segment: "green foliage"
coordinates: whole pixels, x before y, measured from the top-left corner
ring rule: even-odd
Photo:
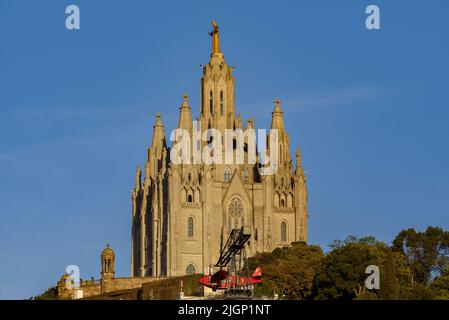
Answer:
[[[413,281],[423,285],[428,285],[432,278],[433,273],[439,275],[449,264],[449,232],[437,227],[433,227],[429,226],[424,232],[418,232],[413,229],[402,230],[393,241],[393,247],[395,251],[403,253],[407,258],[408,263],[412,270],[413,277]]]
[[[435,295],[432,289],[422,284],[414,282],[403,288],[402,293],[401,299],[408,300],[433,300],[435,296]]]
[[[367,266],[372,265],[380,266],[385,259],[384,247],[363,243],[349,243],[344,246],[335,249],[326,256],[318,273],[314,281],[314,295],[315,299],[350,300],[354,299],[361,295],[366,293],[364,283],[368,275],[365,272]]]
[[[45,291],[45,292],[39,295],[32,298],[34,300],[56,300],[58,299],[57,294],[57,286],[53,286]]]
[[[354,235],[350,235],[344,240],[335,240],[327,246],[332,250],[340,248],[341,248],[350,244],[361,244],[378,245],[382,245],[383,243],[376,240],[376,238],[372,236],[368,236],[362,237],[360,238]]]
[[[385,259],[382,263],[381,270],[380,284],[380,288],[379,297],[384,300],[395,300],[399,299],[400,295],[400,289],[396,266],[394,253],[391,250],[387,249],[385,251]]]
[[[425,232],[418,232],[413,229],[402,230],[395,239],[392,248],[370,236],[364,237],[349,236],[344,240],[336,240],[330,245],[331,251],[324,255],[320,247],[316,246],[310,246],[301,242],[293,243],[289,246],[275,249],[272,253],[259,254],[249,260],[251,271],[257,266],[261,266],[263,270],[263,283],[256,287],[256,294],[272,296],[276,292],[281,297],[288,299],[299,299],[366,300],[381,299],[385,300],[410,299],[416,300],[449,299],[449,232],[435,227],[429,227]],[[368,276],[365,272],[368,265],[378,265],[380,270],[380,290],[369,290],[365,287],[364,282]]]
[[[363,291],[356,296],[355,300],[377,300],[379,299],[376,293],[369,291]]]
[[[443,271],[439,277],[435,278],[430,286],[430,287],[433,292],[435,296],[434,298],[440,300],[449,300],[449,268],[448,268],[444,270]]]
[[[309,246],[302,242],[291,243],[291,246],[276,249],[270,254],[259,254],[254,257],[249,259],[250,270],[254,270],[258,266],[262,266],[263,272],[263,281],[261,285],[256,286],[256,295],[265,295],[272,296],[275,292],[281,297],[288,299],[297,299],[301,300],[310,298],[312,292],[313,280],[324,256],[320,246]]]

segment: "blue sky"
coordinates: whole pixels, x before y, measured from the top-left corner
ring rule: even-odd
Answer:
[[[309,198],[309,241],[322,246],[351,234],[372,235],[389,243],[401,229],[412,227],[423,230],[427,225],[438,225],[449,230],[449,150],[448,99],[449,85],[448,2],[444,0],[420,1],[227,1],[222,3],[191,1],[40,1],[0,0],[0,299],[25,298],[35,295],[54,284],[69,264],[79,265],[82,278],[100,277],[99,253],[108,241],[117,253],[116,272],[122,277],[130,274],[131,192],[136,164],[143,165],[151,138],[155,112],[161,112],[167,132],[175,127],[183,92],[189,92],[194,110],[198,112],[200,65],[208,62],[210,51],[210,22],[215,18],[221,27],[221,48],[229,64],[236,66],[236,106],[245,118],[254,117],[258,128],[269,127],[274,97],[280,97],[293,152],[299,144],[308,178]],[[65,7],[73,2],[81,9],[81,31],[65,30]],[[381,30],[369,31],[365,28],[365,7],[373,2],[381,9]]]

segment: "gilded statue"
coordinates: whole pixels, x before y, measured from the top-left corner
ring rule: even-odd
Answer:
[[[213,29],[209,34],[212,38],[212,54],[219,53],[221,53],[219,45],[219,28],[216,22],[214,20],[212,23]]]

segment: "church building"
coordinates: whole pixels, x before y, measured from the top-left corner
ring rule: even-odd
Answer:
[[[161,115],[157,113],[153,131],[152,142],[148,149],[144,168],[137,167],[134,189],[132,193],[132,246],[131,269],[132,277],[158,277],[177,276],[195,273],[209,273],[209,268],[215,264],[231,230],[245,226],[250,228],[251,236],[246,255],[251,256],[259,252],[270,252],[276,248],[297,241],[307,242],[307,231],[308,219],[306,179],[301,164],[300,149],[296,150],[294,166],[290,152],[289,137],[285,127],[280,100],[275,99],[270,129],[277,129],[278,166],[275,174],[261,175],[259,157],[256,163],[186,163],[178,164],[171,160],[171,147],[167,142]],[[252,119],[243,122],[240,114],[235,107],[235,81],[232,67],[228,65],[220,48],[219,28],[213,21],[211,57],[208,63],[204,65],[200,83],[200,102],[198,120],[202,129],[217,129],[225,137],[225,129],[255,129],[255,124]],[[185,94],[179,110],[178,129],[185,129],[191,136],[194,132],[192,110]],[[245,159],[247,159],[247,145],[245,144]],[[201,142],[202,148],[209,143]]]

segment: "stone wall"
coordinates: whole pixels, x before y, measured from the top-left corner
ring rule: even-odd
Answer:
[[[85,285],[80,287],[80,288],[83,292],[83,296],[85,297],[98,295],[101,294],[101,285],[99,284],[94,284],[92,285]]]
[[[83,298],[87,298],[104,294],[116,291],[133,289],[142,287],[142,284],[158,280],[158,279],[150,277],[136,277],[132,278],[131,277],[127,278],[116,278],[108,280],[95,280],[81,281],[80,285],[80,289],[83,293]],[[68,289],[64,287],[58,286],[58,299],[64,300],[69,299],[73,299],[74,293],[73,289]]]
[[[103,293],[108,292],[122,290],[137,288],[143,287],[141,286],[146,283],[151,282],[158,280],[158,279],[151,277],[128,277],[126,278],[116,278],[107,282],[107,284],[103,283],[102,287],[102,291]]]
[[[177,299],[181,290],[181,280],[183,284],[183,291],[186,296],[202,296],[204,293],[203,288],[199,283],[200,275],[187,275],[189,276],[175,277],[162,279],[154,278],[123,278],[115,279],[115,286],[116,290],[106,292],[93,296],[84,295],[84,299],[93,300],[172,300]],[[141,279],[142,283],[137,287],[138,281],[133,279]],[[137,286],[133,288],[118,289],[127,286],[133,286]]]

